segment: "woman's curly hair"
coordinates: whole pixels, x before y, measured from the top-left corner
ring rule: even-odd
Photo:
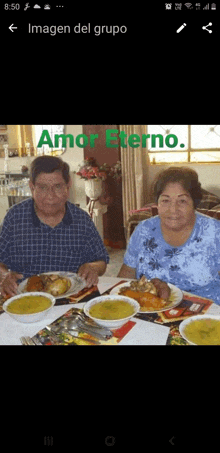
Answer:
[[[198,180],[198,175],[196,171],[187,167],[170,167],[163,171],[158,174],[154,183],[154,187],[153,191],[156,203],[158,202],[158,198],[164,190],[167,184],[172,183],[177,183],[181,184],[184,189],[189,193],[193,201],[194,207],[196,209],[200,202],[203,196],[202,192],[201,185]]]

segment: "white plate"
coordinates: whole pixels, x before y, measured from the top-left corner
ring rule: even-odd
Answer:
[[[57,299],[60,299],[66,297],[76,294],[84,288],[86,287],[86,282],[80,277],[75,273],[68,272],[64,272],[60,271],[61,272],[56,272],[50,271],[52,272],[43,273],[37,275],[49,275],[53,274],[54,275],[58,275],[62,277],[67,278],[71,281],[71,287],[64,293],[59,296],[54,297]],[[18,289],[18,294],[20,294],[26,292],[26,287],[28,279],[29,278],[27,278],[19,284]]]
[[[166,306],[166,307],[161,309],[157,309],[152,311],[144,310],[146,311],[140,310],[139,313],[152,313],[166,311],[171,309],[175,307],[182,301],[183,295],[182,291],[180,289],[173,285],[169,283],[168,284],[169,288],[170,286],[171,292],[168,302],[169,302]],[[119,294],[119,289],[123,287],[131,285],[130,284],[130,282],[125,282],[112,289],[113,290],[109,293],[113,295],[118,294]]]

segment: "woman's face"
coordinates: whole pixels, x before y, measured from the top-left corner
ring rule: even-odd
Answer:
[[[180,183],[168,183],[165,187],[158,200],[158,213],[161,219],[162,225],[168,229],[178,231],[182,230],[188,226],[194,225],[195,218],[195,214],[193,201],[188,191],[186,191]]]

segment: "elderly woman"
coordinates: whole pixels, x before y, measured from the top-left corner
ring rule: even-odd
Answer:
[[[124,258],[124,262],[118,276],[129,278],[140,278],[143,274],[149,279],[157,278],[165,282],[169,282],[186,291],[205,297],[213,299],[215,303],[220,304],[220,222],[195,211],[202,197],[201,186],[199,182],[197,173],[193,170],[186,167],[170,167],[159,175],[154,186],[154,193],[158,206],[158,216],[142,221],[136,228],[131,237]]]

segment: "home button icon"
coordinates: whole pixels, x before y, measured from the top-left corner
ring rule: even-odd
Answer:
[[[105,444],[108,446],[113,446],[115,443],[115,437],[111,436],[107,436],[105,439]]]

